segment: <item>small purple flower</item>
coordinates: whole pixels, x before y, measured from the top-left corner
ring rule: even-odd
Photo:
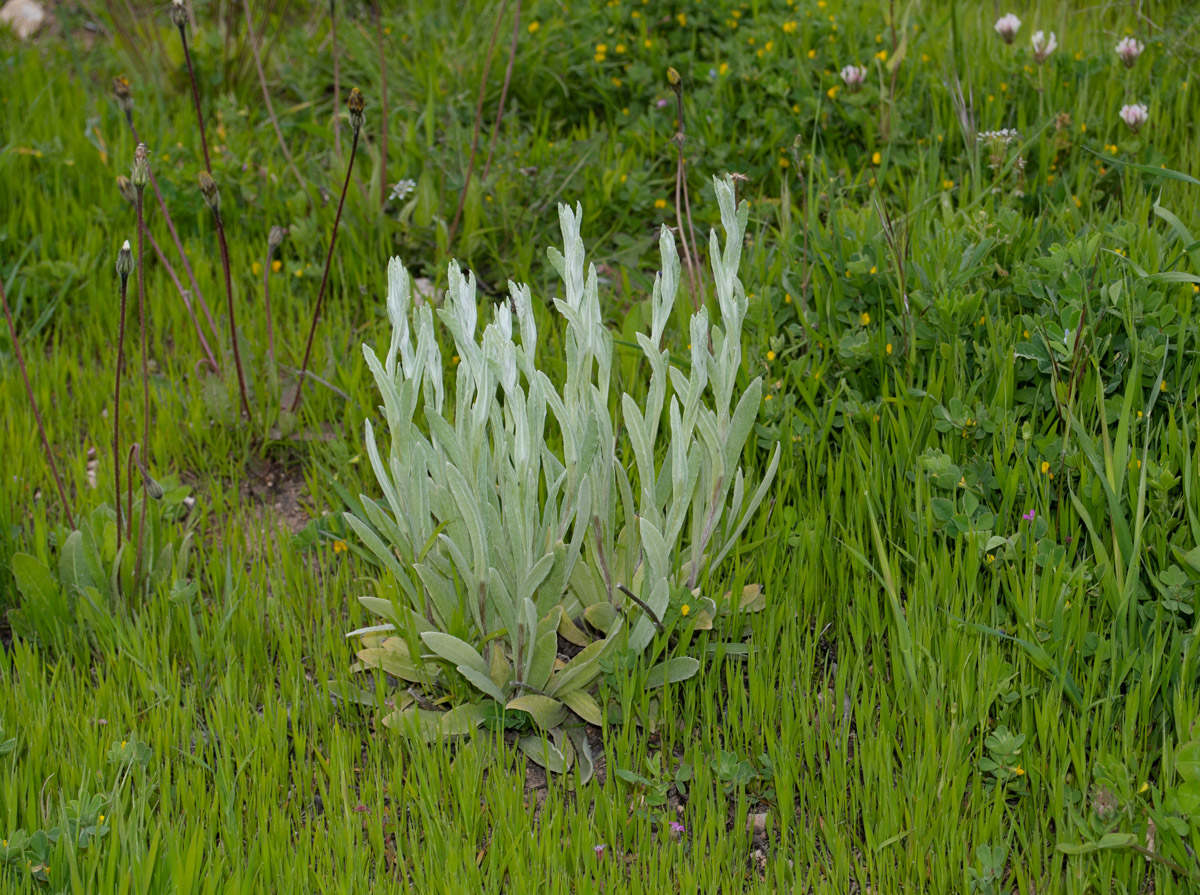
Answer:
[[[607,847],[605,844],[598,844],[593,847],[594,854],[598,857],[602,857]]]
[[[658,108],[662,108],[667,106],[669,102],[667,98],[660,98],[656,104]]]
[[[1031,509],[1021,517],[1026,521],[1031,522],[1035,521],[1036,514],[1035,510]]]
[[[671,821],[668,825],[672,833],[679,834],[686,832],[686,828],[684,824],[676,821]]]

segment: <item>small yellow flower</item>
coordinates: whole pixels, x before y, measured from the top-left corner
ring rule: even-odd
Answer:
[[[683,604],[680,610],[680,615],[686,617],[690,612],[690,604]]]
[[[1082,208],[1082,202],[1077,195],[1073,195],[1072,198],[1076,208]]]
[[[1167,389],[1167,384],[1165,380],[1160,383],[1160,391],[1164,393]]]
[[[654,205],[655,209],[665,209],[668,204],[666,200],[661,198],[655,200]]]
[[[1087,126],[1085,122],[1080,122],[1080,129],[1081,133],[1086,133],[1087,131]]]
[[[294,271],[294,275],[298,278],[301,278],[303,275],[303,269],[299,268],[298,268]]]
[[[101,813],[98,817],[98,824],[103,824],[106,816],[102,814]]]
[[[790,163],[786,156],[781,156],[779,160],[779,167],[784,168],[789,167]]]
[[[769,394],[767,394],[764,399],[765,401],[769,401],[773,400],[773,395]]]
[[[871,160],[873,165],[877,166],[881,164],[882,157],[880,152],[877,151],[873,153]]]
[[[623,83],[620,78],[614,77],[610,79],[615,87],[622,87]]]
[[[1042,461],[1040,467],[1042,474],[1048,474],[1050,470],[1050,465],[1048,461]]]
[[[945,190],[949,190],[954,188],[955,184],[953,180],[949,179],[944,179],[942,182],[942,188]]]
[[[922,53],[920,58],[922,63],[927,63],[931,61],[931,57],[928,54]]]
[[[791,299],[792,300],[790,295],[786,295],[784,299],[785,304],[786,303],[791,303]]]
[[[988,563],[994,563],[995,559],[995,555],[990,553],[986,555],[986,558]]]
[[[458,365],[460,361],[460,356],[456,354],[451,357],[452,365]]]
[[[253,275],[257,277],[262,271],[261,263],[254,261],[251,266],[251,271]]]
[[[827,97],[831,100],[835,99],[840,87],[839,85],[833,85],[826,91]]]
[[[541,26],[540,22],[535,20],[527,26],[527,31],[532,34],[536,33],[540,30]]]
[[[624,54],[626,51],[626,45],[622,43],[617,43],[613,50],[618,54]]]
[[[876,266],[872,266],[869,272],[869,273],[873,275],[877,273],[877,268]]]
[[[888,57],[888,52],[885,48],[875,54],[875,58],[885,63]]]
[[[680,27],[685,27],[687,24],[687,19],[686,14],[681,12],[676,17],[677,20]]]
[[[1146,780],[1138,790],[1139,794],[1143,794],[1150,789],[1150,784]]]
[[[653,40],[649,38],[645,38],[643,42],[643,47],[650,50],[653,46]]]
[[[797,23],[794,21],[783,22],[782,29],[785,34],[794,34],[797,30]]]
[[[1018,776],[1023,776],[1027,773],[1022,767],[1018,765],[1010,769]]]
[[[282,269],[282,263],[279,259],[272,262],[271,267],[272,272],[277,273]]]
[[[774,351],[769,350],[766,355],[766,358],[768,362],[774,361],[776,355]]]
[[[827,0],[818,0],[817,7],[822,10],[826,9],[827,4]]]
[[[607,51],[607,45],[603,43],[596,44],[595,52],[598,54],[605,54]]]
[[[726,75],[729,70],[729,66],[727,62],[721,62],[718,67],[718,74],[722,76]]]
[[[594,61],[598,63],[604,62],[606,59],[606,55],[602,53],[597,53],[594,57]]]
[[[869,313],[864,311],[860,316],[860,321],[861,325],[865,326],[869,324],[871,319]]]
[[[886,354],[890,356],[893,352],[893,347],[892,343],[887,343],[885,349]]]
[[[123,749],[127,746],[127,741],[123,740],[121,743],[121,748]]]
[[[349,551],[348,550],[348,546],[345,541],[339,540],[335,540],[333,546],[335,554]]]
[[[1143,411],[1139,410],[1137,412],[1137,418],[1142,420],[1143,416]]]

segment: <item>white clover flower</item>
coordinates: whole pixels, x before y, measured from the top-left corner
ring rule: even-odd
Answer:
[[[840,75],[846,86],[849,91],[855,91],[861,88],[868,73],[865,67],[853,65],[847,65],[840,70]]]
[[[397,200],[401,201],[414,191],[416,187],[416,183],[411,179],[402,179],[394,185],[388,200]]]
[[[1006,44],[1012,43],[1021,25],[1020,19],[1014,13],[1008,13],[997,20],[994,26],[994,30],[999,34]]]
[[[1057,47],[1057,41],[1055,32],[1050,32],[1048,40],[1044,31],[1039,30],[1033,34],[1031,41],[1034,53],[1035,61],[1042,64]]]
[[[1115,47],[1115,51],[1127,68],[1131,68],[1144,50],[1144,45],[1139,41],[1131,37],[1123,37]]]
[[[1146,105],[1141,103],[1129,105],[1124,105],[1119,112],[1121,118],[1134,134],[1138,132],[1148,119],[1148,110]]]

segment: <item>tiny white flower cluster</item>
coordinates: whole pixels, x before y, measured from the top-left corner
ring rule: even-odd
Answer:
[[[978,134],[978,140],[982,142],[991,142],[1000,145],[1006,146],[1021,139],[1021,135],[1017,130],[1005,128],[1000,130],[982,132]]]
[[[1135,63],[1144,50],[1144,45],[1139,41],[1131,37],[1123,37],[1115,47],[1115,51],[1127,68],[1132,68]]]
[[[861,88],[868,73],[865,67],[853,65],[847,65],[840,70],[840,75],[848,90],[853,92]]]
[[[388,200],[397,200],[401,201],[414,191],[416,187],[416,183],[411,179],[402,179],[394,185]]]

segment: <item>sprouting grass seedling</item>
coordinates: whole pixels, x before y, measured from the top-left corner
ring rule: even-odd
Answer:
[[[159,260],[178,290],[185,309],[196,331],[205,356],[204,360],[216,374],[220,374],[220,368],[189,300],[187,293],[171,265],[151,232],[147,229],[146,237]],[[136,191],[129,180],[122,175],[117,177],[117,186],[123,197],[132,207],[137,205]]]
[[[266,318],[269,366],[273,372],[275,361],[274,338],[269,293],[269,279],[272,259],[275,251],[282,243],[287,234],[287,229],[279,226],[273,226],[269,232],[266,258],[263,267],[263,281],[264,311]]]
[[[131,181],[136,191],[137,231],[138,248],[136,262],[138,281],[139,319],[141,335],[141,355],[143,398],[143,422],[142,443],[149,445],[149,431],[150,409],[148,359],[148,325],[145,302],[144,239],[145,230],[144,219],[144,191],[149,179],[149,153],[145,143],[139,143],[135,150]],[[139,524],[135,566],[135,581],[141,578],[146,510],[144,498]]]
[[[75,528],[74,520],[66,496],[65,490],[57,468],[39,409],[31,385],[4,289],[2,277],[0,279],[0,298],[10,334],[14,352],[22,377],[27,395],[36,423],[50,469],[55,482],[66,517],[71,528]]]
[[[210,173],[202,171],[199,176],[199,186],[203,199],[212,212],[217,233],[227,297],[227,310],[235,363],[239,384],[242,407],[247,419],[251,419],[251,414],[238,344],[228,249],[220,208],[220,197],[217,185]]]
[[[129,277],[133,271],[134,262],[129,242],[127,239],[118,253],[116,267],[119,278],[119,327],[115,376],[113,408],[113,426],[112,447],[115,484],[116,535],[118,551],[121,545],[121,470],[119,441],[121,410],[120,400],[121,380],[124,364],[124,347],[127,301],[127,290]]]
[[[299,404],[316,327],[319,319],[323,299],[327,285],[332,256],[337,237],[338,228],[352,171],[361,129],[365,121],[364,111],[365,101],[362,92],[356,87],[351,90],[347,102],[353,134],[352,147],[331,236],[317,301],[315,307],[302,363],[296,385],[294,398],[290,409],[295,412]]]
[[[210,175],[212,171],[198,89],[186,34],[188,18],[184,0],[173,0],[170,15],[172,21],[179,31],[190,80],[199,129],[206,170]]]
[[[202,294],[155,177],[151,169],[150,174],[150,184],[176,248],[191,286],[191,295],[194,295],[214,335],[218,333],[215,321]],[[135,127],[132,114],[134,102],[128,78],[116,77],[113,83],[113,91],[118,107],[122,111],[135,144],[142,142]],[[151,237],[152,243],[164,266],[178,285],[180,281]],[[189,314],[193,313],[189,297],[180,286],[181,295]],[[214,363],[214,370],[219,374],[220,370],[209,351],[210,358]]]

